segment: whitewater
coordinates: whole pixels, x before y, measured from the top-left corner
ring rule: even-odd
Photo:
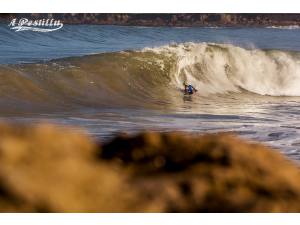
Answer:
[[[259,141],[276,148],[294,160],[300,160],[300,43],[299,38],[300,32],[298,28],[282,29],[270,28],[180,28],[123,27],[113,26],[81,25],[66,26],[62,30],[48,34],[24,32],[12,33],[4,25],[0,27],[0,118],[2,122],[35,123],[42,121],[84,128],[94,137],[104,142],[121,132],[132,133],[144,130],[167,131],[185,131],[193,133],[220,132],[232,132],[251,140]],[[195,96],[185,96],[182,92],[184,82],[191,83],[199,90]]]
[[[289,52],[274,50],[247,49],[227,44],[201,43],[187,43],[179,45],[165,46],[154,49],[145,49],[145,52],[152,51],[162,55],[166,55],[170,57],[175,56],[177,60],[176,63],[176,69],[173,73],[174,82],[178,88],[182,88],[183,80],[193,84],[200,90],[202,94],[211,94],[246,91],[262,95],[281,96],[300,96],[300,91],[299,87],[300,81],[300,54],[296,52]]]

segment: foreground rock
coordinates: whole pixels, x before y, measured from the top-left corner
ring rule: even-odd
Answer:
[[[275,151],[258,144],[251,144],[227,134],[197,136],[180,133],[161,134],[157,133],[146,133],[133,137],[119,136],[112,141],[100,147],[88,137],[80,132],[70,129],[45,125],[26,127],[1,125],[0,130],[0,211],[5,212],[17,211],[22,212],[300,212],[300,176],[298,168],[291,162]]]

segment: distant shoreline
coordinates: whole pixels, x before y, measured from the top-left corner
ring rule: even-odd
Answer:
[[[9,13],[7,14],[0,14],[0,22],[6,23],[15,18],[42,19],[49,19],[53,18],[61,21],[65,24],[81,24],[108,25],[131,26],[160,27],[268,27],[273,26],[277,27],[294,26],[300,26],[300,14],[256,14],[258,13],[250,14],[223,14],[201,13],[171,14],[168,13],[164,14],[148,14],[100,13],[60,13],[56,14],[50,13],[25,13],[17,14]]]

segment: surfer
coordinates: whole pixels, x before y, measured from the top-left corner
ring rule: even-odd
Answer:
[[[191,95],[198,91],[198,90],[194,88],[191,84],[187,85],[184,81],[183,86],[184,84],[184,90],[185,94],[187,94]]]

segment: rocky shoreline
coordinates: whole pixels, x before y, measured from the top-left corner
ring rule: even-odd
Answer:
[[[188,26],[197,26],[208,27],[212,26],[223,27],[253,26],[256,27],[279,26],[300,26],[300,14],[259,14],[255,13],[251,14],[246,14],[208,13],[196,13],[174,14],[169,13],[161,14],[137,14],[115,13],[67,13],[61,14],[49,13],[45,14],[39,13],[22,13],[18,14],[0,14],[0,21],[7,22],[15,18],[42,19],[52,19],[60,20],[66,24],[90,24],[113,25],[138,26],[177,26],[181,27]]]
[[[258,143],[251,143],[229,134],[219,134],[195,135],[184,133],[160,133],[146,132],[134,136],[120,135],[108,143],[98,143],[77,129],[73,129],[44,124],[26,126],[1,124],[0,129],[0,212],[7,212],[300,212],[300,172],[297,164],[287,159],[277,151],[268,148]]]

